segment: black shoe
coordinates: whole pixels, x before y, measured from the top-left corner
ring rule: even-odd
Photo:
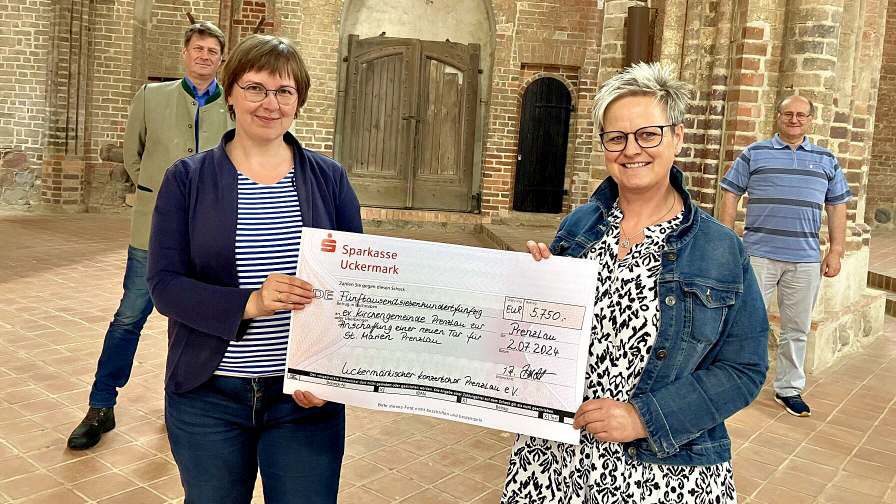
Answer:
[[[799,394],[791,396],[781,396],[776,393],[775,396],[775,401],[784,407],[786,411],[792,415],[800,417],[809,417],[811,414],[809,406],[805,403]]]
[[[115,428],[115,423],[114,412],[113,407],[103,408],[98,408],[90,407],[85,417],[73,431],[69,437],[67,444],[70,449],[77,450],[82,450],[90,448],[97,444],[103,434]]]

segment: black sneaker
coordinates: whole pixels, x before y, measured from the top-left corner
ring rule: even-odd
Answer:
[[[85,417],[73,431],[68,439],[67,444],[70,449],[77,450],[83,450],[92,447],[98,443],[101,438],[102,434],[114,429],[115,425],[114,411],[112,407],[104,408],[98,408],[90,407]]]
[[[799,394],[791,396],[782,397],[776,393],[774,398],[776,402],[784,407],[786,411],[792,415],[800,417],[809,417],[811,414],[809,406],[805,403]]]

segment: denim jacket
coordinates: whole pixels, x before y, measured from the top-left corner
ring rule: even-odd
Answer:
[[[752,402],[763,384],[768,366],[767,344],[768,324],[764,303],[742,243],[735,233],[698,208],[684,188],[682,171],[673,166],[669,180],[685,202],[682,225],[667,236],[661,256],[661,269],[658,277],[659,327],[655,343],[638,384],[632,393],[630,402],[637,408],[649,436],[624,444],[626,456],[648,463],[679,465],[709,465],[731,460],[730,441],[723,421]],[[592,195],[588,203],[578,208],[564,219],[550,248],[554,255],[583,257],[594,244],[602,239],[608,227],[608,215],[618,196],[618,185],[608,177]]]

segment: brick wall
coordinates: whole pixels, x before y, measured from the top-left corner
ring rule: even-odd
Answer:
[[[245,0],[238,3],[239,10],[235,11],[231,21],[229,42],[231,47],[235,46],[240,40],[253,33],[263,17],[265,20],[259,28],[259,33],[266,33],[270,34],[275,24],[275,2],[267,2],[263,0]]]
[[[296,135],[305,146],[329,156],[333,156],[336,117],[337,79],[339,61],[339,26],[344,3],[339,0],[293,0],[280,5],[279,16],[281,22],[280,33],[297,41],[310,74],[312,84],[306,105],[300,113],[295,126]]]
[[[886,29],[883,36],[883,53],[880,77],[879,93],[876,102],[877,106],[874,122],[873,150],[871,154],[868,182],[868,191],[864,217],[867,224],[878,226],[896,227],[896,0],[890,0],[886,16]]]
[[[48,0],[25,3],[17,0],[0,0],[0,97],[0,156],[0,204],[25,205],[39,200],[39,172],[42,161],[47,129],[47,104],[46,100],[50,38],[50,22],[52,18],[52,2]]]
[[[117,155],[124,132],[129,105],[135,91],[136,83],[142,83],[144,77],[134,75],[131,65],[134,50],[133,33],[133,2],[94,2],[92,34],[95,50],[91,60],[90,99],[89,144],[84,157],[86,174],[84,201],[90,211],[111,210],[123,210],[124,195],[131,189],[131,183]],[[153,47],[147,47],[147,54],[152,54]],[[149,62],[160,59],[150,57]],[[101,50],[105,48],[113,48],[116,50]]]
[[[48,128],[41,175],[40,202],[70,211],[83,211],[84,173],[84,153],[89,140],[86,129],[89,119],[88,90],[90,79],[90,59],[93,48],[90,32],[93,11],[90,2],[85,0],[74,0],[65,3],[59,2],[54,5],[50,27],[50,47],[48,52],[47,101]]]
[[[784,10],[778,2],[762,0],[738,3],[702,0],[687,3],[687,16],[682,13],[683,6],[670,2],[666,4],[667,12],[662,13],[660,60],[679,69],[679,75],[695,87],[696,95],[685,122],[685,142],[677,161],[687,175],[692,197],[705,210],[713,214],[720,197],[717,184],[732,162],[746,146],[772,134],[774,125],[774,103],[776,99],[782,49]]]
[[[779,98],[792,94],[804,95],[813,100],[817,109],[813,128],[809,133],[813,141],[832,150],[840,162],[855,198],[849,203],[849,227],[847,248],[860,249],[868,231],[862,222],[869,160],[868,151],[875,126],[870,119],[877,101],[877,76],[879,72],[883,10],[887,6],[877,0],[860,3],[840,2],[836,0],[819,0],[812,2],[788,3],[786,8],[775,2],[756,1],[747,4],[738,12],[732,70],[729,80],[726,121],[722,152],[725,163],[720,172],[724,172],[745,146],[754,141],[772,136],[776,130],[776,112],[774,105]]]
[[[513,62],[515,56],[513,47],[515,31],[514,21],[517,8],[516,2],[509,0],[497,0],[493,2],[495,10],[496,40],[492,86],[488,98],[490,107],[487,116],[484,139],[482,178],[482,211],[491,212],[509,208],[509,196],[512,186],[513,164],[517,138],[516,123],[518,116],[517,94],[519,87],[519,71]]]
[[[676,162],[687,175],[692,197],[704,209],[712,211],[715,201],[715,191],[719,168],[719,154],[722,143],[722,126],[726,116],[725,102],[729,84],[754,85],[762,86],[763,75],[752,72],[740,74],[741,80],[733,79],[729,82],[729,69],[731,28],[730,21],[732,4],[704,0],[688,5],[689,11],[684,28],[683,49],[679,71],[681,77],[695,87],[695,95],[684,124],[685,130],[684,144]]]
[[[264,19],[263,31],[288,36],[299,43],[312,77],[311,95],[294,128],[306,146],[332,156],[338,89],[340,23],[344,6],[342,0],[228,0],[154,1],[151,12],[134,14],[134,0],[65,3],[89,7],[88,18],[92,29],[87,44],[87,74],[74,78],[69,73],[85,54],[71,49],[64,29],[74,17],[56,3],[35,1],[24,7],[9,0],[0,0],[0,75],[16,79],[17,100],[0,101],[0,203],[33,201],[36,173],[43,162],[56,181],[91,210],[118,208],[128,183],[118,162],[127,109],[135,88],[149,76],[178,77],[181,73],[181,38],[188,9],[199,19],[217,21],[228,35],[230,47]],[[896,93],[896,42],[888,31],[879,108],[875,58],[885,20],[886,0],[867,0],[861,3],[826,0],[787,2],[779,0],[667,0],[651,2],[658,10],[653,53],[696,87],[697,96],[686,120],[687,139],[679,162],[688,174],[693,194],[703,209],[714,210],[719,176],[746,145],[774,133],[775,99],[796,90],[809,95],[820,104],[821,116],[816,135],[840,156],[854,191],[860,195],[871,180],[867,212],[894,198],[891,172],[896,151],[896,137],[888,135],[892,104],[888,93]],[[623,60],[627,0],[491,0],[495,31],[492,82],[479,94],[489,108],[482,135],[482,208],[487,214],[511,209],[521,96],[529,79],[540,73],[560,75],[574,91],[568,155],[565,209],[581,204],[606,174],[593,134],[590,110],[598,83],[619,71]],[[43,89],[47,82],[71,82],[79,92],[72,96],[68,86]],[[853,205],[853,223],[859,221],[854,212],[866,213],[861,197]],[[881,140],[869,162],[867,149],[870,138]]]
[[[150,23],[147,32],[145,48],[147,77],[165,77],[180,78],[183,73],[183,59],[181,53],[183,46],[183,34],[189,25],[189,21],[185,13],[189,11],[197,21],[209,21],[218,24],[220,12],[220,0],[193,0],[189,1],[171,0],[154,0]]]
[[[541,66],[548,65],[571,75],[577,73],[577,95],[573,98],[576,109],[571,119],[570,135],[574,147],[567,153],[571,158],[572,173],[568,173],[570,194],[566,204],[581,204],[592,187],[589,173],[591,165],[592,127],[589,116],[593,94],[596,88],[597,58],[593,51],[598,44],[600,27],[597,4],[590,0],[577,0],[530,2],[517,2],[509,0],[494,0],[493,5],[496,23],[496,41],[493,78],[483,154],[482,183],[482,211],[487,212],[505,212],[510,210],[517,150],[520,105],[526,79]]]

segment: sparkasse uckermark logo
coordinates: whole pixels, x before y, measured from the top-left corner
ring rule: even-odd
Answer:
[[[331,253],[335,252],[337,244],[336,240],[332,238],[332,234],[328,233],[326,238],[322,240],[321,245],[321,252]]]

